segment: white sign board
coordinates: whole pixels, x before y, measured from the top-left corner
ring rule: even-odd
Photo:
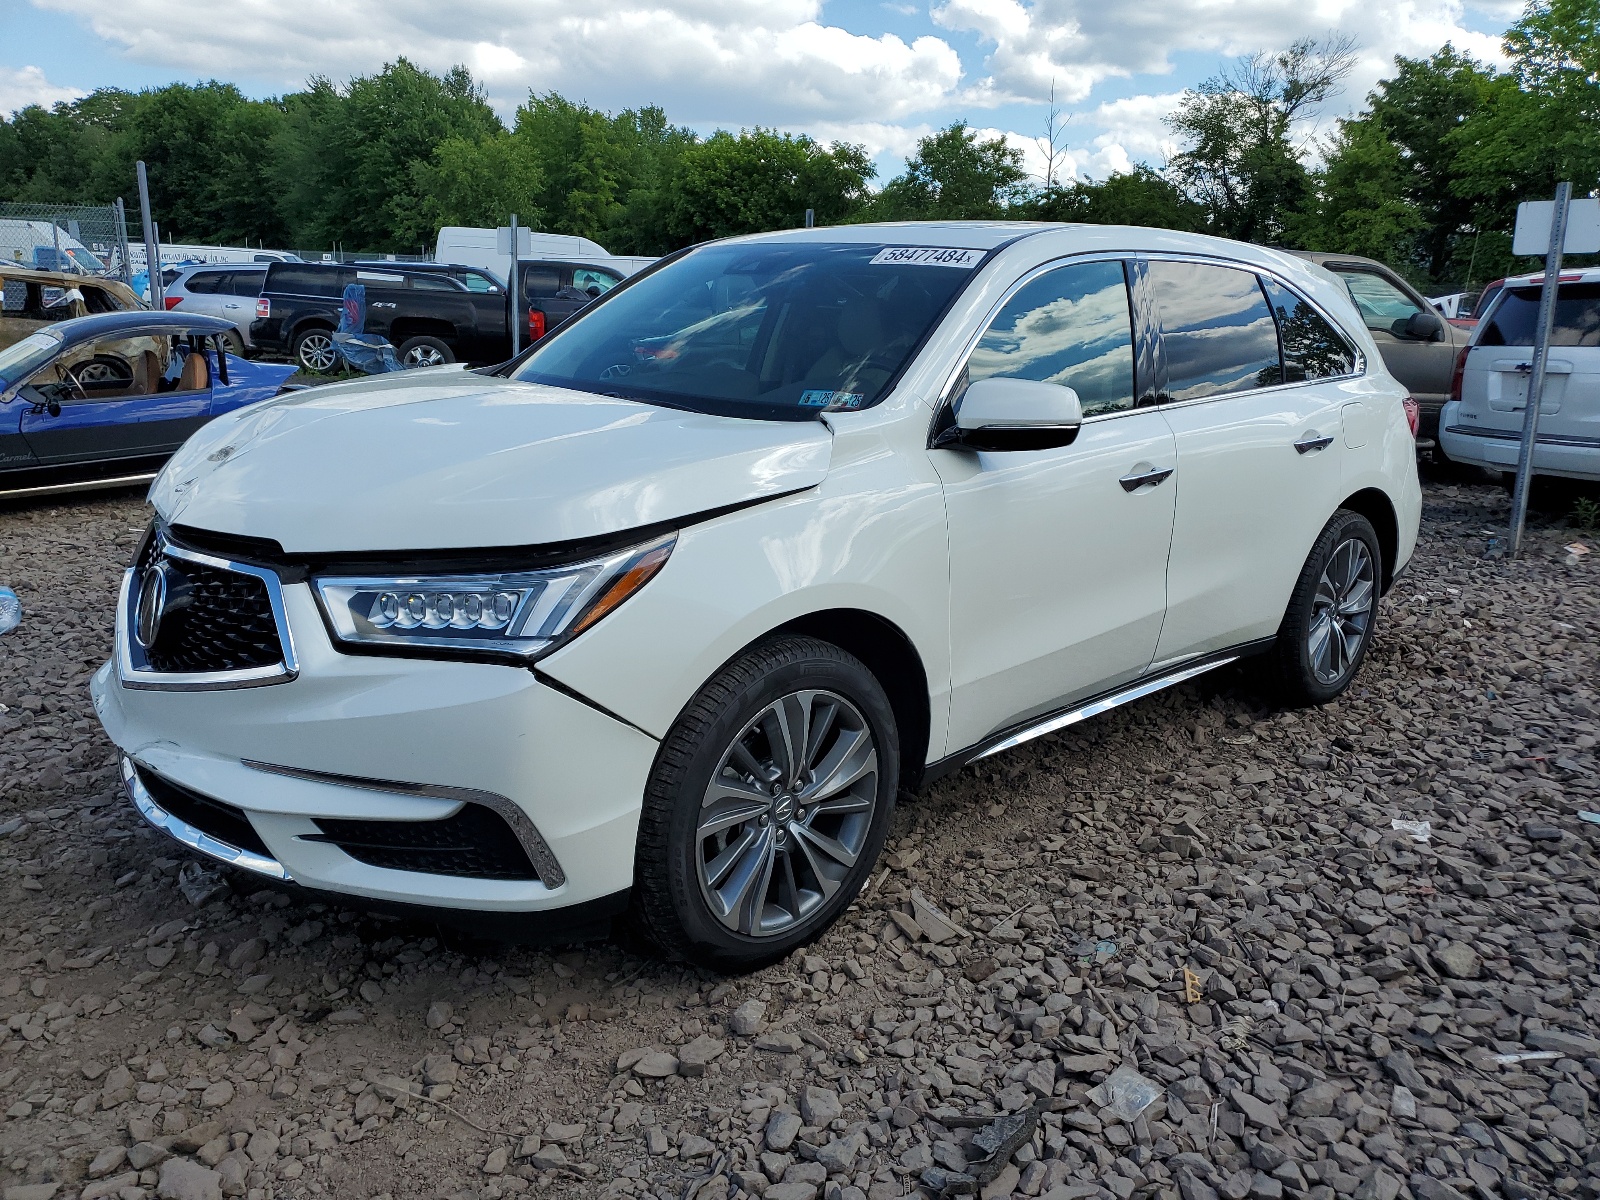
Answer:
[[[508,258],[512,255],[511,226],[496,228],[496,254]],[[517,229],[518,241],[517,257],[521,258],[532,257],[532,249],[531,232],[528,228],[519,226]],[[1548,220],[1546,227],[1548,232]]]
[[[1513,253],[1519,256],[1544,256],[1549,252],[1554,201],[1531,201],[1519,204],[1514,234]],[[1563,254],[1586,254],[1600,252],[1600,198],[1573,199],[1569,202]]]

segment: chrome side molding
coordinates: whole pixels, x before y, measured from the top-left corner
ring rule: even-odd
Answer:
[[[225,863],[280,881],[291,882],[291,876],[278,861],[226,843],[198,829],[160,807],[140,779],[131,759],[124,755],[121,760],[121,771],[125,790],[139,812],[150,824],[191,849]]]
[[[458,805],[470,803],[489,808],[506,821],[526,853],[545,887],[553,891],[566,883],[564,871],[542,835],[523,809],[507,797],[483,790],[366,778],[285,766],[245,759],[242,765],[258,771],[313,782],[406,796],[454,801]]]
[[[1232,654],[1210,659],[1195,665],[1139,682],[1125,689],[1091,701],[1079,707],[1055,714],[1009,735],[972,756],[968,761],[976,761],[1085,720],[1238,660],[1240,655]]]
[[[151,471],[100,479],[0,489],[0,499],[6,500],[34,498],[134,486],[152,482],[159,472]]]

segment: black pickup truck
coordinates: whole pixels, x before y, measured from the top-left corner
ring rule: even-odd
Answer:
[[[250,335],[258,350],[289,355],[304,371],[326,372],[336,364],[332,335],[338,326],[344,289],[353,282],[365,285],[367,307],[366,331],[393,343],[404,366],[413,367],[460,361],[475,365],[498,363],[511,356],[510,305],[502,279],[473,267],[431,263],[360,262],[341,264],[273,263],[267,270]],[[606,268],[585,264],[531,261],[520,264],[527,315],[521,339],[523,345],[549,331],[619,281],[622,276]]]

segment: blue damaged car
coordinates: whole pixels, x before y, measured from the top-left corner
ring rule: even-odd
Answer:
[[[221,318],[174,312],[129,311],[91,315],[54,323],[0,350],[0,499],[133,485],[152,479],[166,459],[209,419],[279,394],[294,366],[251,362],[226,352],[232,324]]]

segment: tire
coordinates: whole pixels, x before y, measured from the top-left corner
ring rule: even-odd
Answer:
[[[1376,629],[1383,559],[1377,535],[1369,521],[1358,513],[1341,509],[1332,517],[1318,537],[1298,579],[1272,651],[1280,691],[1291,706],[1323,705],[1345,691],[1358,672]]]
[[[332,340],[333,331],[325,327],[309,327],[298,332],[293,339],[291,350],[294,361],[301,370],[313,374],[325,374],[334,370],[338,362],[338,355]]]
[[[781,958],[818,937],[852,902],[877,861],[889,827],[898,784],[898,733],[883,687],[860,661],[834,645],[809,637],[780,636],[749,649],[704,686],[682,714],[661,746],[645,793],[636,853],[633,913],[635,924],[667,955],[721,971],[747,971]],[[780,732],[785,726],[809,731],[801,784],[756,789],[753,768],[783,778]],[[805,801],[820,792],[824,799],[814,806]],[[764,868],[770,885],[758,886]]]
[[[408,369],[420,367],[436,366],[455,362],[456,358],[448,344],[437,338],[429,336],[415,336],[402,343],[398,350],[398,356],[402,366]]]
[[[243,338],[238,330],[229,330],[223,335],[225,340],[227,353],[235,357],[242,358],[246,357],[247,349]]]

